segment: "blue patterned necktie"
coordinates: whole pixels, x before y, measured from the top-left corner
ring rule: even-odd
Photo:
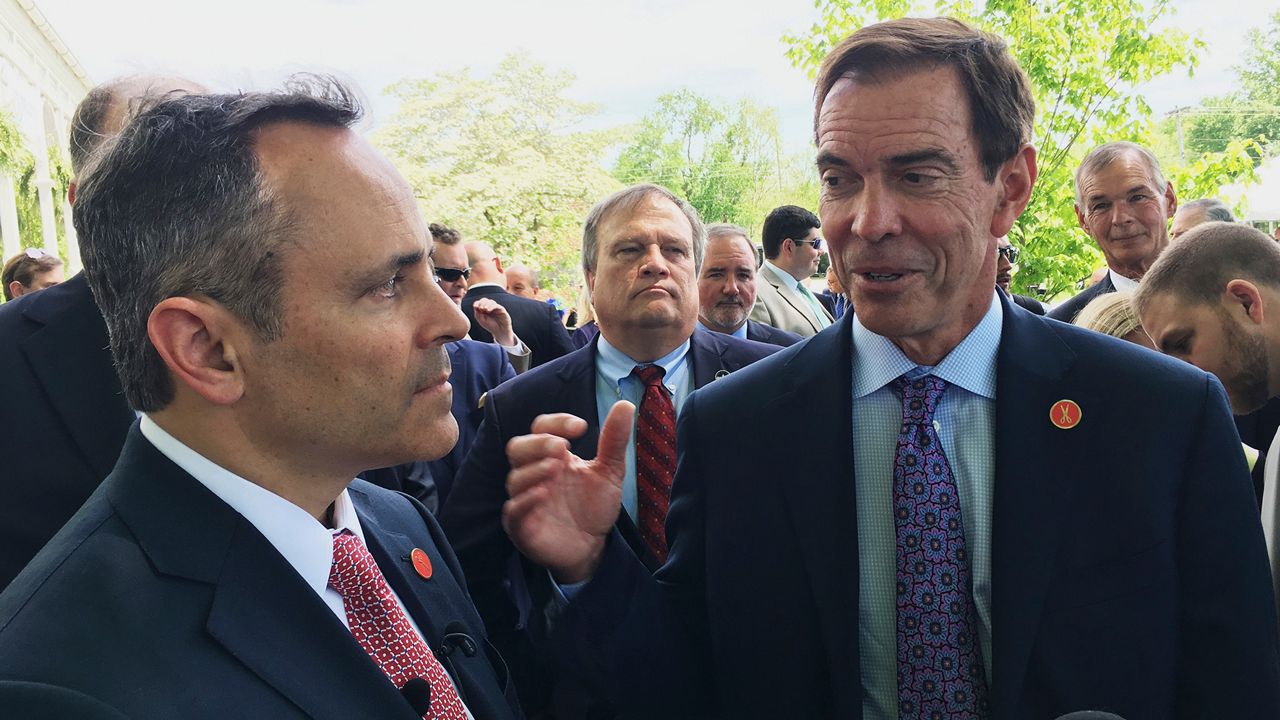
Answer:
[[[896,572],[899,715],[901,719],[955,720],[988,717],[987,689],[976,636],[976,615],[971,597],[970,570],[956,485],[932,420],[948,383],[931,375],[915,379],[899,378],[892,385],[903,397],[903,418],[894,465],[894,511],[897,547]]]

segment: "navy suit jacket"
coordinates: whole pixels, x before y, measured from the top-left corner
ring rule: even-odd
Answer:
[[[775,345],[782,347],[788,347],[805,339],[800,335],[776,328],[770,325],[747,319],[747,339],[758,342]]]
[[[489,298],[506,308],[512,319],[514,333],[529,347],[531,355],[530,367],[536,367],[572,352],[575,348],[555,309],[546,303],[512,294],[497,286],[480,286],[469,289],[462,299],[461,308],[471,323],[470,337],[478,341],[493,342],[492,335],[476,322],[473,307],[476,300],[483,297]]]
[[[415,718],[413,710],[317,594],[250,523],[152,446],[134,425],[114,471],[72,519],[0,597],[0,679],[30,681],[73,690],[114,708],[133,720],[195,718]],[[440,651],[446,627],[458,622],[482,649],[472,655],[452,652],[455,680],[475,718],[519,718],[503,669],[484,639],[482,624],[467,596],[456,560],[426,509],[408,497],[355,480],[349,488],[371,554],[434,650]],[[425,550],[435,570],[430,580],[421,580],[408,560],[414,547]]]
[[[61,284],[0,305],[0,428],[0,455],[4,465],[0,485],[0,588],[4,587],[77,510],[113,468],[134,415],[124,398],[109,350],[106,326],[82,273]]]
[[[511,438],[528,433],[533,419],[539,414],[565,412],[587,420],[588,432],[570,444],[575,454],[588,459],[595,457],[600,421],[596,397],[596,342],[546,366],[521,375],[490,393],[486,404],[484,422],[440,519],[465,571],[472,594],[494,640],[512,663],[517,685],[529,711],[546,702],[549,681],[541,660],[532,656],[526,631],[531,607],[541,607],[549,590],[545,571],[526,563],[527,587],[518,587],[520,557],[501,526],[502,504],[508,499],[506,480],[510,467],[504,447]],[[703,387],[725,373],[732,373],[779,350],[777,346],[753,342],[697,328],[692,336],[690,349],[694,387]],[[651,570],[659,565],[646,548],[629,516],[622,512],[617,527]],[[558,716],[575,714],[562,708]]]
[[[1280,654],[1275,607],[1256,504],[1222,387],[1207,373],[1128,343],[1040,318],[1002,299],[1005,324],[998,356],[992,564],[993,720],[1043,720],[1081,709],[1107,710],[1131,719],[1280,717]],[[618,705],[670,718],[705,713],[734,718],[798,717],[861,718],[858,541],[851,429],[851,317],[688,398],[679,421],[679,464],[666,526],[671,552],[666,566],[652,576],[615,535],[595,577],[577,594],[560,619],[554,638],[564,661],[585,669]],[[808,417],[803,453],[776,440],[778,417]],[[1049,409],[1061,399],[1074,399],[1082,409],[1082,422],[1067,431],[1050,424]]]
[[[1054,308],[1047,313],[1048,317],[1064,322],[1071,323],[1084,307],[1092,300],[1098,296],[1117,291],[1111,279],[1110,273],[1107,273],[1101,280]]]

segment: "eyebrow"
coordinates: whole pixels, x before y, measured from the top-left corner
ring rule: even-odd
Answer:
[[[885,164],[891,167],[898,167],[917,164],[924,162],[936,162],[942,164],[948,173],[954,173],[958,170],[959,164],[953,154],[940,148],[928,148],[920,150],[904,153],[890,157]]]
[[[849,167],[849,162],[829,151],[824,151],[818,154],[815,163],[818,167],[828,166]]]

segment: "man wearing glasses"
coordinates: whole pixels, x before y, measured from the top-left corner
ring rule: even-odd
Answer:
[[[802,282],[816,273],[823,250],[823,240],[817,231],[821,224],[817,216],[806,209],[791,205],[774,208],[765,219],[762,235],[765,259],[756,278],[757,301],[750,319],[806,337],[813,335],[831,324],[835,320]]]
[[[1006,237],[1002,237],[997,240],[997,268],[996,285],[1018,305],[1038,315],[1045,315],[1045,310],[1042,304],[1034,298],[1028,296],[1013,294],[1010,289],[1013,268],[1018,262],[1020,255],[1020,250],[1011,244]]]

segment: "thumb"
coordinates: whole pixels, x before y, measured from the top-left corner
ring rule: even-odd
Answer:
[[[626,463],[626,453],[632,428],[635,406],[628,401],[619,401],[613,405],[600,431],[595,464],[608,472],[616,472],[619,476],[625,473]]]

